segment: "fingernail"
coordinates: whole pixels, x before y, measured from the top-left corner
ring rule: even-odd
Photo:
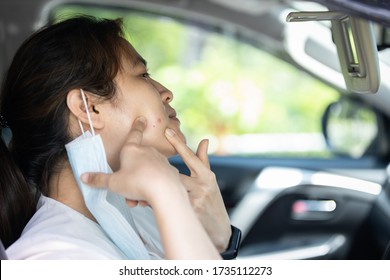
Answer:
[[[170,137],[172,137],[176,134],[174,130],[170,128],[167,128],[165,131],[166,135]]]
[[[137,119],[137,121],[139,121],[145,124],[146,122],[146,120],[144,116],[139,116]]]
[[[83,183],[88,183],[89,174],[87,173],[85,173],[81,175],[80,178]]]

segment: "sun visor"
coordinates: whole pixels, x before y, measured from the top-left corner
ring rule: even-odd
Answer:
[[[370,22],[360,18],[347,15],[342,13],[327,11],[319,12],[293,12],[289,13],[286,19],[289,22],[326,21],[331,21],[330,29],[332,38],[337,51],[339,63],[344,80],[346,89],[352,92],[361,93],[377,93],[380,83],[379,63],[375,38],[373,29]],[[294,35],[290,33],[290,41],[294,41]],[[337,75],[334,73],[336,79]]]

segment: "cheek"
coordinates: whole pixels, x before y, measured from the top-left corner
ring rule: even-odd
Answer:
[[[172,145],[170,144],[165,135],[165,130],[169,125],[169,121],[162,117],[157,117],[153,119],[148,119],[148,124],[146,129],[144,132],[142,144],[144,145],[151,146],[155,148],[160,152],[166,156],[172,156],[176,154],[176,152]]]
[[[161,117],[157,117],[157,119],[153,122],[152,123],[152,127],[155,128],[156,128],[156,127],[161,125],[162,121]]]
[[[159,114],[160,115],[152,115],[147,118],[147,129],[151,131],[151,133],[157,133],[162,131],[166,128],[168,124],[168,120],[163,116]]]
[[[164,117],[160,116],[152,116],[148,118],[147,119],[147,126],[144,132],[144,140],[148,140],[146,141],[151,142],[161,141],[162,137],[166,138],[165,137],[165,130],[168,125],[168,122]]]

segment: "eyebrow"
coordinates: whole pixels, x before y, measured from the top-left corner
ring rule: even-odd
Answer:
[[[134,64],[135,67],[137,64],[143,64],[146,68],[147,66],[147,62],[143,57],[139,56],[138,55]]]

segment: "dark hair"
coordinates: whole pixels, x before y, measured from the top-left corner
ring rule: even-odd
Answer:
[[[91,17],[81,16],[44,27],[26,40],[18,50],[5,77],[0,98],[0,110],[12,131],[12,138],[7,149],[4,142],[0,140],[0,209],[1,239],[6,247],[13,243],[20,235],[24,227],[34,213],[40,193],[47,195],[50,175],[58,169],[60,161],[66,158],[65,144],[71,140],[68,124],[69,112],[66,102],[67,93],[73,89],[83,89],[106,99],[114,98],[115,92],[114,79],[121,66],[121,57],[129,52],[129,47],[124,38],[121,20],[96,19]]]

